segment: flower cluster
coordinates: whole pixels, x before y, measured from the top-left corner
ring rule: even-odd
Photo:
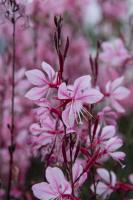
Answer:
[[[0,0],[0,21],[1,25],[0,30],[0,147],[0,200],[6,199],[9,200],[13,198],[31,200],[35,198],[42,200],[67,200],[102,199],[112,199],[112,193],[118,199],[129,200],[130,193],[133,189],[132,166],[130,166],[126,159],[126,155],[132,144],[131,133],[132,129],[131,122],[132,118],[128,117],[132,114],[133,102],[132,103],[133,92],[132,66],[133,62],[132,39],[132,10],[130,0],[85,0],[81,1],[73,0]],[[119,176],[118,169],[121,169],[122,176]],[[126,181],[126,174],[130,174]],[[45,171],[41,172],[40,167]]]

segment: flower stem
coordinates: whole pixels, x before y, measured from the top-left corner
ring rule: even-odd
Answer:
[[[15,39],[16,35],[16,27],[15,14],[14,12],[12,19],[13,30],[12,35],[12,84],[11,82],[12,86],[11,103],[11,126],[9,126],[10,133],[11,137],[11,142],[9,148],[9,158],[10,156],[9,164],[9,176],[8,180],[7,195],[7,200],[10,200],[10,195],[12,184],[12,177],[13,173],[12,175],[13,169],[13,156],[15,148],[14,139],[14,125],[15,109],[14,111],[15,103],[15,68],[16,52],[16,43]]]

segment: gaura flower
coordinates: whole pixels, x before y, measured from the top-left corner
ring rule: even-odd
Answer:
[[[66,105],[65,109],[62,113],[62,117],[64,122],[67,127],[73,127],[75,120],[79,121],[80,124],[81,122],[81,115],[85,117],[84,113],[88,113],[90,115],[86,108],[85,110],[84,104],[93,104],[99,102],[103,97],[102,93],[99,90],[91,88],[91,79],[90,75],[85,75],[87,76],[83,76],[75,80],[74,85],[68,85],[67,87],[66,83],[62,83],[59,87],[58,92],[58,98],[62,100],[65,100],[67,105]]]
[[[48,92],[49,88],[54,86],[54,82],[56,74],[52,67],[50,65],[43,61],[41,66],[43,71],[43,73],[41,70],[35,69],[27,71],[25,73],[28,80],[28,81],[34,85],[36,86],[34,87],[27,92],[25,96],[31,100],[37,100],[45,96]]]
[[[124,99],[128,96],[130,92],[129,89],[125,88],[127,87],[122,86],[122,85],[124,78],[123,76],[118,78],[113,81],[109,81],[106,85],[106,93],[105,95],[109,104],[111,104],[111,105],[116,111],[121,113],[125,112],[125,110],[119,102],[120,101]]]
[[[103,168],[99,168],[98,170],[97,168],[97,173],[99,177],[99,180],[96,184],[96,194],[103,198],[104,199],[106,199],[114,190],[117,182],[115,173],[112,171],[108,172],[107,170]],[[94,185],[91,186],[92,191],[94,191]]]
[[[93,133],[95,132],[93,131],[94,129],[93,127],[91,132],[93,140],[92,145],[89,137],[88,138],[88,144],[92,146],[94,149],[97,148],[99,149],[100,148],[101,159],[104,160],[108,159],[110,157],[115,160],[119,162],[122,166],[123,167],[125,166],[120,162],[123,161],[125,157],[125,153],[121,151],[117,151],[123,144],[123,143],[122,139],[116,136],[115,137],[116,131],[116,130],[115,126],[111,125],[106,126],[102,128],[101,128],[99,124],[96,131],[94,136]]]
[[[99,148],[99,145],[101,148],[105,148],[106,143],[110,138],[114,137],[116,130],[115,126],[111,125],[106,126],[102,128],[101,128],[99,124],[98,127],[97,127],[95,135],[93,135],[94,133],[94,127],[92,127],[91,136],[93,139],[93,145],[98,148]],[[91,144],[90,137],[88,137],[88,141],[90,145]]]
[[[108,155],[112,157],[113,159],[117,161],[121,164],[120,160],[121,161],[123,161],[126,155],[124,152],[118,151],[117,151],[123,144],[123,143],[122,139],[117,137],[112,137],[114,138],[110,138],[110,140],[108,140],[105,144],[105,148],[106,150]],[[124,167],[124,165],[121,166]]]
[[[108,64],[108,62],[111,66],[116,67],[121,66],[130,56],[127,50],[124,45],[123,41],[120,39],[116,39],[114,40],[115,41],[103,42],[102,47],[103,51],[100,55],[100,59],[105,63]]]
[[[61,124],[60,120],[57,126],[57,121],[48,117],[42,122],[41,127],[39,123],[33,123],[30,128],[30,130],[32,134],[32,142],[36,142],[35,143],[38,147],[43,146],[49,144],[53,142],[57,136],[60,137],[64,137],[62,136],[64,132],[64,131],[62,123]]]
[[[107,106],[105,107],[98,113],[99,121],[104,124],[109,125],[116,125],[117,123],[118,115],[117,114],[111,107]]]
[[[35,196],[36,197],[41,200],[52,200],[56,199],[59,200],[63,200],[63,196],[66,195],[70,195],[71,193],[72,192],[70,183],[66,180],[63,173],[59,168],[55,167],[48,167],[46,170],[46,178],[48,182],[43,182],[33,185],[32,188],[33,192]]]

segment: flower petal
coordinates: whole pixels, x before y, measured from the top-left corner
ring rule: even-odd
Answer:
[[[96,193],[99,195],[102,195],[107,192],[108,188],[109,189],[107,185],[101,182],[98,182],[96,189]]]
[[[116,89],[115,90],[113,93],[113,97],[118,100],[120,100],[124,99],[130,94],[130,90],[125,87],[121,87],[123,86],[119,87]]]
[[[30,83],[32,83],[34,85],[38,86],[42,86],[46,84],[45,77],[45,76],[42,71],[41,71],[37,69],[33,69],[35,70],[30,70],[25,72],[25,74]]]
[[[125,110],[118,102],[113,99],[111,101],[112,106],[116,111],[120,113],[124,113],[125,111]]]
[[[120,160],[124,160],[124,159],[126,155],[124,152],[117,151],[117,152],[110,153],[110,155],[113,159],[117,161]]]
[[[71,96],[68,91],[67,88],[66,83],[63,83],[59,86],[58,91],[58,98],[61,99],[69,99]]]
[[[32,186],[32,190],[35,196],[36,197],[41,200],[45,200],[52,199],[58,197],[56,195],[51,189],[48,183],[42,182],[43,183],[39,183]]]
[[[53,79],[55,75],[55,71],[53,69],[49,64],[44,61],[43,61],[41,66],[42,66],[43,71],[48,75],[49,80],[53,81],[51,80]]]
[[[73,181],[75,181],[80,175],[83,171],[83,167],[77,163],[76,162],[73,166],[72,170],[73,172]]]
[[[72,170],[73,172],[73,181],[77,181],[75,180],[80,176],[83,171],[83,169],[82,165],[78,164],[80,163],[75,163],[73,166]],[[78,181],[79,186],[81,186],[85,181],[87,177],[87,173],[84,173],[80,178]]]
[[[74,83],[74,94],[75,98],[78,98],[78,93],[80,93],[83,89],[83,91],[90,88],[91,86],[91,79],[90,75],[85,75],[87,76],[83,76],[76,79]]]
[[[63,121],[67,127],[68,128],[70,128],[74,126],[74,122],[77,116],[76,117],[76,113],[74,113],[74,110],[72,109],[74,109],[71,103],[67,104],[67,105],[65,109],[62,113],[62,117]]]
[[[112,171],[110,172],[111,178],[111,184],[114,188],[115,187],[117,180],[117,178],[114,172]]]
[[[104,168],[100,168],[96,170],[98,171],[97,172],[101,179],[105,181],[106,183],[110,183],[110,176],[109,172],[105,169]]]
[[[42,131],[39,124],[37,123],[33,123],[30,127],[30,129],[31,133],[35,136],[40,135],[41,132],[42,134]]]
[[[111,89],[112,91],[116,89],[117,87],[121,86],[124,80],[124,76],[122,76],[118,78],[113,81],[111,85]]]
[[[62,182],[63,183],[65,179],[63,172],[58,168],[56,167],[51,168],[53,167],[48,167],[46,170],[46,176],[47,180],[53,188],[57,190],[58,193],[58,190]]]
[[[110,138],[114,136],[115,134],[115,130],[116,132],[115,127],[116,126],[108,125],[110,126],[105,126],[102,130],[101,137],[105,140]]]
[[[38,100],[44,96],[48,89],[48,86],[44,87],[35,87],[31,89],[26,93],[25,97],[26,97],[31,100]]]
[[[103,97],[103,95],[99,90],[95,89],[90,89],[84,92],[82,97],[79,99],[83,101],[82,102],[90,104],[93,104],[99,102]]]
[[[123,144],[123,143],[122,139],[121,139],[117,137],[114,137],[112,138],[106,142],[106,144],[107,148],[110,153],[115,151],[120,148]]]

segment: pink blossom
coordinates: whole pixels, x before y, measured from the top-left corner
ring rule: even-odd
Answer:
[[[115,39],[114,41],[104,42],[102,43],[102,47],[103,51],[104,52],[100,53],[100,57],[101,61],[103,61],[106,65],[110,65],[114,67],[117,67],[122,66],[122,65],[129,57],[130,56],[127,50],[124,45],[123,41],[120,39]]]
[[[112,108],[108,106],[104,107],[98,114],[99,118],[99,121],[106,125],[116,125],[117,123],[118,116],[116,112],[112,110]]]
[[[47,94],[49,89],[54,82],[55,74],[55,72],[51,66],[45,62],[42,62],[42,68],[43,72],[40,70],[36,69],[30,70],[25,73],[29,82],[36,86],[36,87],[33,88],[27,92],[25,96],[30,99],[33,100],[37,100],[41,98],[42,97]]]
[[[127,87],[122,86],[122,84],[124,79],[123,75],[122,77],[120,77],[116,79],[113,81],[108,81],[108,83],[106,85],[106,94],[105,94],[107,101],[116,111],[121,113],[125,112],[125,110],[119,102],[120,101],[126,98],[126,96],[127,98],[130,92],[129,89],[125,88]]]
[[[101,159],[103,160],[108,158],[111,157],[115,160],[121,163],[120,161],[125,159],[125,153],[120,151],[116,151],[123,145],[123,143],[122,139],[115,136],[116,132],[116,130],[115,126],[109,125],[102,128],[101,129],[100,124],[97,128],[95,135],[93,135],[94,131],[94,127],[92,130],[92,133],[93,143],[91,144],[90,138],[89,136],[88,141],[89,145],[92,145],[94,149],[95,148],[99,149],[100,147],[101,156],[102,154]]]
[[[36,108],[35,109],[35,113],[36,113],[38,117],[40,122],[44,121],[49,115],[50,117],[51,112],[50,114],[51,109],[51,105],[49,101],[45,98],[42,98],[36,101],[35,102],[36,105],[40,107]]]
[[[106,152],[109,156],[110,156],[115,160],[121,163],[120,161],[122,160],[123,161],[125,157],[126,154],[124,152],[118,151],[117,151],[123,144],[123,143],[122,139],[121,139],[117,137],[114,137],[112,138],[106,142],[105,146]],[[123,164],[122,167],[124,167]]]
[[[89,112],[85,109],[84,104],[93,104],[99,102],[103,97],[102,93],[99,90],[91,88],[91,77],[88,75],[84,76],[83,76],[75,80],[74,85],[68,85],[67,87],[66,83],[62,83],[59,87],[58,92],[58,98],[67,102],[68,102],[65,109],[62,113],[62,117],[64,122],[67,127],[72,127],[74,124],[75,119],[77,122],[81,123],[81,116],[84,116],[84,113],[88,113]],[[90,112],[89,115],[91,115]]]
[[[100,168],[98,170],[97,168],[98,177],[99,175],[99,180],[96,185],[96,194],[97,194],[104,199],[106,199],[114,190],[117,182],[115,173],[112,171],[108,172],[106,169]],[[93,184],[91,188],[92,190],[93,192],[94,190],[94,186]]]
[[[33,185],[32,188],[34,195],[39,199],[44,200],[53,199],[57,199],[61,200],[63,199],[62,196],[65,195],[70,195],[72,191],[71,188],[70,184],[65,178],[62,171],[59,168],[55,167],[48,167],[46,170],[46,178],[48,182],[44,182]]]
[[[47,144],[49,144],[53,142],[57,136],[60,137],[62,137],[62,135],[64,132],[63,126],[60,121],[58,124],[57,120],[52,119],[48,117],[43,121],[44,122],[40,125],[39,123],[35,123],[31,125],[30,130],[32,134],[32,142],[34,142],[38,147],[43,146]]]
[[[99,144],[101,148],[105,148],[106,142],[113,137],[114,137],[115,133],[116,133],[116,129],[115,126],[109,125],[102,128],[101,129],[100,125],[98,125],[95,135],[93,135],[94,128],[93,126],[92,131],[91,133],[93,138],[94,138],[93,140],[93,144],[97,146],[97,148]],[[90,138],[89,138],[88,142],[91,143]]]

